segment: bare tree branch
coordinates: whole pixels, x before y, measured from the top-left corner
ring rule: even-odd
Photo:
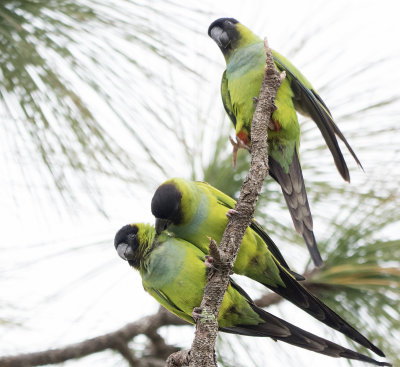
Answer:
[[[190,350],[184,350],[177,352],[170,355],[167,359],[166,363],[167,367],[179,367],[189,365],[190,361]]]
[[[139,334],[154,335],[154,330],[166,325],[183,325],[187,323],[162,308],[158,312],[153,315],[144,317],[134,322],[127,324],[118,330],[63,347],[39,352],[0,357],[0,367],[20,367],[37,366],[60,363],[72,359],[79,358],[108,349],[113,349],[119,351],[128,361],[132,366],[133,354],[129,355],[126,349],[121,349],[121,342],[126,344],[133,338]]]
[[[180,348],[175,346],[170,345],[165,342],[164,338],[159,335],[155,329],[151,333],[145,334],[150,340],[151,342],[148,348],[146,348],[146,356],[150,356],[165,361],[170,354],[180,351]]]
[[[272,55],[265,39],[264,43],[266,54],[266,65],[261,88],[252,122],[251,137],[251,165],[247,176],[244,181],[240,192],[240,196],[235,208],[236,212],[229,220],[219,248],[212,239],[210,245],[210,255],[216,260],[214,265],[218,270],[211,269],[204,292],[200,308],[194,310],[194,319],[200,313],[196,326],[195,336],[190,353],[190,366],[199,367],[216,367],[215,343],[218,332],[218,325],[217,318],[229,280],[238,251],[245,232],[252,219],[259,194],[264,180],[268,174],[268,128],[274,108],[274,101],[276,93],[285,75],[278,72],[275,68]]]
[[[119,341],[116,340],[114,349],[118,351],[126,360],[129,364],[130,367],[137,367],[138,365],[138,360],[135,356],[133,352],[129,347],[127,343],[123,340],[119,340]]]

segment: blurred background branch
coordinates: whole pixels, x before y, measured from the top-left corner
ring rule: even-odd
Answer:
[[[127,361],[131,366],[155,366],[164,365],[165,361],[169,354],[176,352],[178,348],[165,344],[164,340],[157,334],[157,329],[163,326],[170,325],[187,325],[187,323],[160,307],[158,312],[150,316],[146,316],[115,331],[60,348],[33,353],[22,354],[15,356],[0,357],[0,366],[7,367],[16,367],[37,366],[61,363],[73,359],[81,358],[91,354],[100,352],[109,349],[119,352]],[[146,356],[139,359],[135,357],[133,351],[129,348],[128,343],[139,334],[143,334],[147,336],[150,342],[148,352]]]

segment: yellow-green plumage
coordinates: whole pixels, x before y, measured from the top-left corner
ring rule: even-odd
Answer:
[[[235,207],[235,201],[220,191],[205,183],[190,181],[178,178],[167,180],[158,190],[162,196],[163,187],[173,185],[181,194],[179,223],[169,225],[169,230],[178,236],[196,245],[204,254],[208,253],[209,237],[220,243],[224,229],[228,222],[226,211]],[[273,286],[284,285],[280,274],[283,270],[289,274],[280,264],[276,257],[284,261],[278,249],[271,239],[265,234],[268,241],[263,240],[253,229],[247,228],[234,267],[235,273],[247,276],[263,284]],[[161,197],[156,193],[153,198],[152,209],[154,215],[158,217],[158,206],[162,206],[169,197]],[[158,196],[161,203],[156,204]],[[274,252],[275,256],[270,252]]]
[[[336,126],[328,109],[316,91],[303,75],[288,60],[278,53],[272,50],[276,68],[286,72],[286,76],[277,92],[275,100],[276,109],[271,116],[275,127],[268,134],[270,170],[270,174],[280,185],[294,224],[296,231],[303,236],[315,265],[322,266],[322,259],[317,247],[313,231],[313,222],[309,206],[299,159],[300,130],[297,117],[296,110],[310,116],[318,125],[333,156],[339,171],[345,180],[349,181],[349,173],[336,139],[335,134],[342,139],[358,163],[360,163],[341,132]],[[221,49],[226,61],[226,69],[223,75],[221,85],[221,92],[224,108],[235,126],[237,139],[249,146],[252,119],[254,112],[254,98],[258,97],[264,73],[266,55],[263,41],[246,27],[233,18],[221,18],[211,24],[208,32]]]
[[[239,23],[237,28],[241,36],[240,42],[243,46],[236,49],[226,57],[227,65],[223,82],[225,90],[229,95],[230,101],[228,108],[232,110],[236,118],[236,123],[235,127],[237,136],[244,130],[249,135],[251,128],[251,123],[255,108],[253,98],[258,96],[261,86],[264,73],[265,61],[265,53],[263,41],[245,27]],[[292,157],[283,157],[276,153],[280,145],[285,145],[289,143],[295,143],[298,147],[300,135],[300,131],[296,113],[293,102],[294,93],[291,88],[289,80],[286,77],[278,90],[275,100],[276,110],[271,117],[278,122],[282,130],[269,132],[269,153],[274,156],[277,161],[285,166],[285,172],[288,173],[288,165],[291,161]]]
[[[204,261],[204,254],[197,248],[187,242],[163,233],[157,240],[159,245],[155,248],[144,262],[143,267],[140,271],[142,277],[144,289],[166,308],[173,313],[193,324],[192,312],[195,307],[200,305],[207,276]],[[218,324],[220,328],[241,324],[248,325],[257,325],[264,321],[251,308],[247,300],[229,284],[221,306],[218,318]],[[236,312],[231,312],[233,308]]]
[[[144,289],[166,308],[173,313],[191,323],[194,322],[192,315],[193,308],[200,305],[203,294],[203,289],[207,280],[206,267],[204,263],[204,253],[188,242],[164,232],[157,236],[154,227],[147,224],[138,223],[130,225],[139,228],[136,235],[138,242],[136,251],[139,258],[136,268],[140,272]],[[233,287],[229,285],[220,310],[218,321],[220,327],[228,327],[240,322],[247,325],[256,325],[264,321],[251,308],[247,299],[239,294]],[[229,312],[231,308],[235,308],[235,313]]]
[[[220,243],[228,221],[226,214],[228,210],[235,208],[235,201],[231,198],[207,183],[190,181],[179,178],[174,178],[168,180],[158,187],[153,197],[151,206],[153,214],[156,218],[156,229],[159,233],[166,229],[200,249],[204,256],[208,252],[210,237]],[[325,324],[339,331],[368,348],[377,349],[369,341],[338,315],[321,301],[305,289],[296,279],[297,275],[290,270],[276,245],[259,224],[253,220],[250,226],[246,231],[239,250],[233,269],[235,273],[244,275],[262,284],[291,302]]]
[[[119,254],[140,272],[144,289],[162,305],[170,311],[188,322],[193,323],[192,310],[200,305],[207,279],[207,269],[204,263],[204,253],[188,242],[164,232],[157,236],[154,228],[148,225],[138,223],[125,226],[116,234],[114,244]],[[243,290],[230,280],[229,284],[223,299],[217,321],[221,331],[238,334],[253,336],[268,336],[303,348],[334,357],[342,357],[359,360],[384,366],[389,364],[383,363],[335,344],[296,327],[255,306],[251,300]]]

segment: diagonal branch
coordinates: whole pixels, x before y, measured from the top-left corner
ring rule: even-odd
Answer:
[[[202,312],[196,325],[195,337],[190,352],[190,366],[199,367],[216,367],[215,348],[215,343],[218,331],[218,324],[217,319],[222,301],[229,282],[229,278],[244,234],[253,217],[258,197],[264,180],[268,174],[268,128],[274,108],[274,101],[276,93],[285,75],[278,72],[275,68],[272,55],[265,39],[264,44],[267,56],[263,80],[252,122],[251,135],[251,164],[248,174],[243,183],[235,209],[237,213],[230,218],[219,247],[212,240],[210,244],[210,255],[216,260],[215,265],[219,270],[211,270],[208,278],[208,282],[204,290],[203,299],[199,309],[193,313]],[[168,361],[169,366],[181,366],[171,355]],[[180,356],[176,352],[175,357]]]

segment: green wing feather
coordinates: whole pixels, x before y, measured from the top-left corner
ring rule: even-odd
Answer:
[[[225,70],[222,76],[221,85],[221,93],[223,105],[225,110],[232,122],[235,127],[236,127],[236,117],[233,111],[231,99],[228,86],[228,81],[226,77],[226,70]]]
[[[304,280],[304,277],[292,271],[289,267],[280,251],[276,245],[261,226],[253,219],[249,227],[256,232],[263,240],[266,244],[269,250],[280,264],[282,266],[288,270],[297,280]],[[205,182],[196,181],[197,186],[204,188],[217,198],[219,203],[229,209],[235,209],[236,201],[224,193],[217,189],[211,185]]]
[[[236,201],[232,198],[216,188],[206,182],[200,181],[195,181],[196,185],[204,188],[217,198],[221,205],[225,206],[229,209],[233,209],[236,205]]]
[[[169,311],[188,322],[193,324],[194,322],[193,318],[188,315],[177,306],[160,290],[151,287],[147,287],[144,283],[143,286],[146,292],[147,292],[154,298],[164,307]]]
[[[287,77],[291,83],[291,87],[295,95],[294,102],[296,108],[302,113],[308,115],[314,120],[321,132],[333,156],[336,165],[341,175],[346,181],[350,181],[350,175],[345,161],[337,141],[335,134],[342,140],[358,165],[362,168],[362,165],[346,139],[333,120],[329,110],[321,98],[308,81],[294,65],[290,63],[287,59],[275,51],[272,51],[275,63],[278,69],[286,72]]]

